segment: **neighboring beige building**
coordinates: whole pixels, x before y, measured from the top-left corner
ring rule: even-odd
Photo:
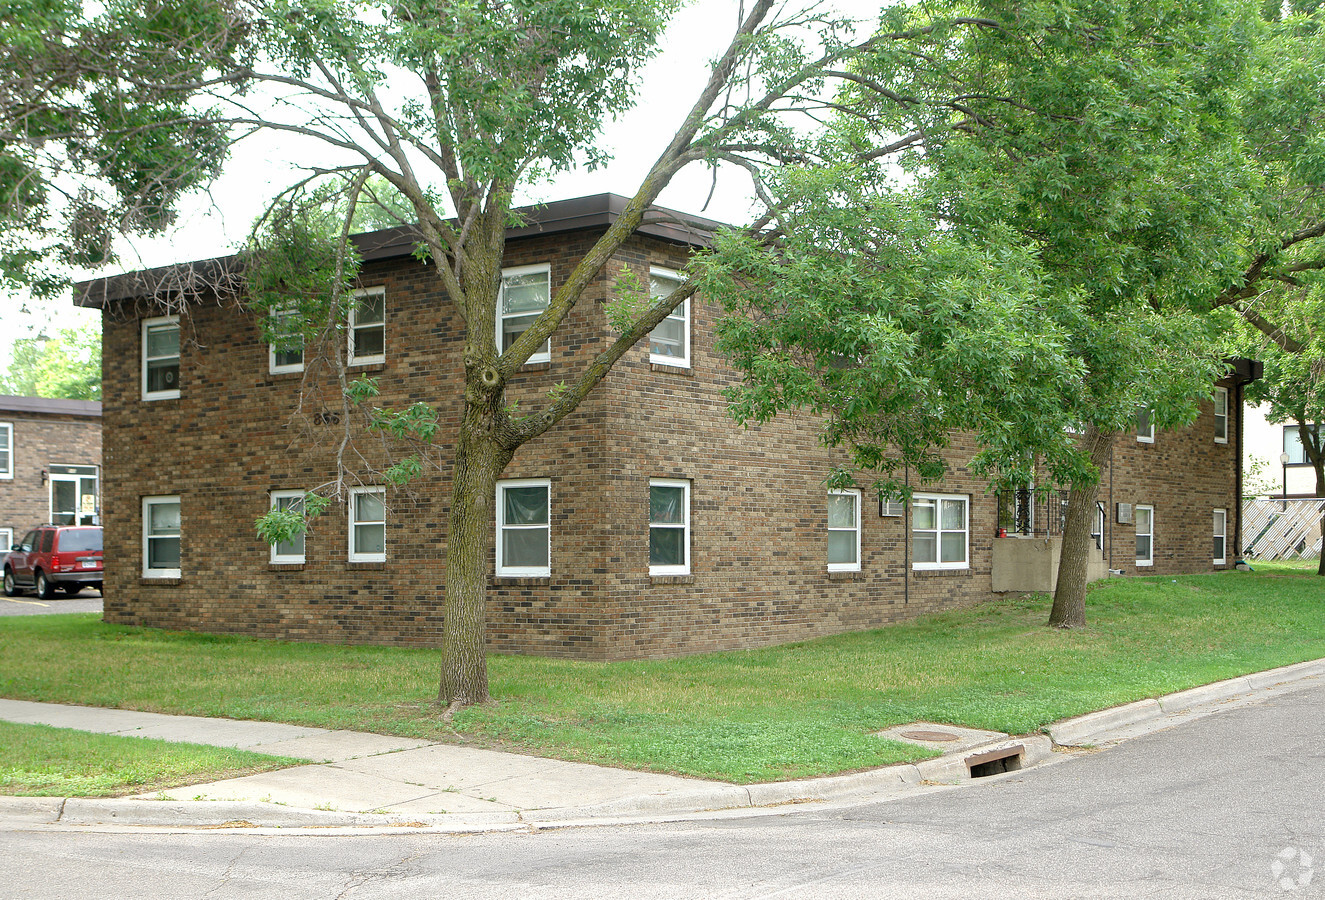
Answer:
[[[1248,406],[1244,414],[1245,422],[1243,467],[1263,489],[1258,495],[1273,498],[1312,498],[1318,496],[1314,469],[1304,456],[1296,423],[1269,423],[1266,418],[1268,406]],[[1288,457],[1287,465],[1282,464],[1281,455],[1286,453]]]
[[[0,395],[0,544],[5,550],[30,529],[42,524],[100,524],[100,471],[102,455],[100,402]]]
[[[774,644],[870,628],[993,597],[994,586],[1025,589],[997,572],[996,542],[1056,541],[1057,503],[1022,507],[1026,536],[1001,536],[1000,503],[965,466],[975,448],[967,436],[955,435],[948,455],[952,470],[942,484],[918,485],[911,508],[877,502],[863,473],[852,491],[828,492],[824,479],[843,457],[822,447],[818,422],[792,414],[747,431],[730,420],[722,389],[738,377],[713,350],[715,309],[697,297],[623,358],[575,413],[517,453],[498,486],[489,560],[488,629],[491,650],[596,659],[651,657]],[[98,280],[78,286],[76,302],[102,310],[106,459],[106,619],[112,622],[303,640],[437,645],[441,638],[452,442],[458,429],[464,327],[430,267],[413,258],[413,233],[400,229],[356,237],[365,260],[342,349],[356,373],[377,378],[383,407],[425,401],[439,412],[441,466],[402,491],[366,482],[294,544],[267,547],[254,533],[254,518],[326,482],[334,473],[334,440],[315,441],[288,425],[297,405],[329,422],[338,418],[335,384],[323,370],[306,382],[302,354],[268,347],[252,315],[204,296],[181,317],[151,304],[144,287],[180,273],[224,272],[226,261]],[[1119,435],[1100,496],[1097,566],[1144,574],[1214,571],[1232,565],[1238,542],[1238,444],[1244,373],[1223,381],[1187,430]],[[621,247],[550,342],[509,386],[526,406],[583,369],[614,336],[602,307],[623,265],[663,285],[709,237],[664,214]],[[502,321],[482,324],[506,339],[520,331],[620,211],[624,198],[603,195],[541,206],[508,235]]]

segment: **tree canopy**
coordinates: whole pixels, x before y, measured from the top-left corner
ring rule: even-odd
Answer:
[[[116,235],[159,233],[172,223],[179,197],[216,177],[228,146],[228,131],[195,102],[208,80],[233,67],[243,33],[228,4],[214,0],[111,0],[93,15],[71,0],[11,0],[0,4],[0,287],[29,290],[45,297],[67,285],[67,266],[94,267],[114,262]]]
[[[63,329],[56,336],[15,340],[9,369],[0,381],[0,393],[18,396],[32,396],[61,399],[101,400],[101,342],[99,332],[89,329]]]

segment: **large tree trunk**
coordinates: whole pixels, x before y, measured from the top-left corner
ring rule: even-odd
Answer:
[[[1318,498],[1325,498],[1325,454],[1318,457],[1315,463],[1316,489],[1315,493]],[[1318,575],[1325,576],[1325,509],[1322,509],[1320,524],[1322,539],[1321,551],[1318,558]]]
[[[513,454],[496,443],[481,422],[485,418],[482,404],[468,403],[457,445],[447,537],[442,658],[438,704],[449,707],[486,702],[489,698],[486,662],[486,599],[496,482]]]
[[[1090,553],[1094,551],[1091,534],[1099,483],[1099,473],[1108,461],[1113,437],[1113,432],[1101,433],[1094,425],[1088,425],[1082,442],[1097,473],[1090,481],[1073,482],[1070,490],[1067,515],[1064,525],[1060,561],[1053,604],[1048,625],[1061,628],[1081,627],[1086,624],[1085,601]]]

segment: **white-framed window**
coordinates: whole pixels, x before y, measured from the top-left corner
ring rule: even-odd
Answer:
[[[13,532],[11,528],[0,528],[0,552],[9,552],[13,545]]]
[[[690,320],[689,316],[690,300],[686,299],[653,329],[650,335],[650,361],[654,363],[684,368],[690,368]],[[682,277],[675,271],[659,268],[650,268],[650,295],[655,300],[668,296],[682,283]]]
[[[272,339],[269,345],[269,373],[274,374],[300,372],[304,370],[304,352],[302,324],[297,312],[293,306],[285,306],[271,310],[270,315],[269,329]]]
[[[550,479],[521,479],[498,481],[496,503],[496,575],[510,577],[550,577]]]
[[[917,569],[964,569],[969,567],[969,499],[966,495],[916,494],[912,502],[912,537],[913,567]]]
[[[1214,440],[1218,443],[1228,443],[1229,413],[1229,393],[1227,388],[1216,387],[1214,395],[1214,417],[1215,421]]]
[[[651,479],[649,483],[649,575],[685,575],[690,573],[690,511],[689,507],[690,483],[684,480]]]
[[[1154,538],[1154,508],[1150,505],[1138,505],[1134,509],[1136,540],[1136,566],[1141,567],[1153,566]]]
[[[143,576],[147,578],[179,578],[181,571],[181,507],[179,496],[149,496],[142,499],[143,547]]]
[[[1299,424],[1283,424],[1283,450],[1290,456],[1286,465],[1308,465],[1309,461],[1303,444]],[[1318,424],[1309,424],[1305,426],[1309,436],[1314,436],[1319,433],[1322,426]]]
[[[348,360],[351,365],[379,364],[385,362],[385,287],[378,286],[353,291],[350,299],[348,319]]]
[[[1223,509],[1214,509],[1213,514],[1213,564],[1223,564],[1227,563],[1226,546],[1227,524],[1227,511]]]
[[[0,423],[0,479],[7,480],[12,480],[14,472],[13,445],[13,423]],[[8,545],[4,545],[6,550]]]
[[[503,268],[497,308],[497,344],[499,353],[505,353],[547,308],[550,301],[550,264]],[[528,358],[529,363],[550,361],[550,338]]]
[[[827,571],[859,571],[861,567],[861,491],[854,489],[829,491],[827,499]]]
[[[1092,533],[1091,534],[1092,540],[1097,550],[1103,551],[1104,547],[1105,521],[1105,508],[1102,502],[1097,501]]]
[[[303,564],[305,560],[305,534],[301,532],[287,541],[280,541],[270,547],[270,561],[275,564]],[[280,490],[271,492],[270,503],[272,510],[287,509],[302,514],[304,510],[305,491]]]
[[[1144,443],[1153,443],[1155,438],[1155,430],[1150,408],[1142,406],[1138,411],[1136,415],[1136,427],[1137,441]]]
[[[180,354],[180,330],[178,316],[174,315],[144,319],[142,323],[142,400],[147,401],[174,399],[180,396],[179,384]]]
[[[353,562],[386,562],[385,542],[385,490],[381,487],[351,487],[349,498],[348,561]]]

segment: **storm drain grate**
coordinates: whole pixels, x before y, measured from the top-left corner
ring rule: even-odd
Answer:
[[[972,779],[992,776],[1022,769],[1023,745],[1015,745],[972,755],[965,760]]]

